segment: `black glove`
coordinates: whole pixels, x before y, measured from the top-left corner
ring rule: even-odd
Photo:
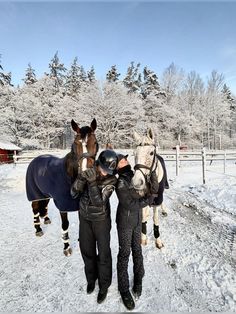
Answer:
[[[78,197],[80,193],[82,193],[85,187],[86,181],[85,179],[80,176],[81,177],[77,177],[77,178],[74,182],[71,187],[70,193],[71,193],[72,198],[76,198]]]
[[[90,183],[94,183],[96,180],[96,169],[94,168],[89,168],[86,170],[81,172],[81,176],[85,179]]]

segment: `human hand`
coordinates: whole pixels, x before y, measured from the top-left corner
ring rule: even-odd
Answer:
[[[96,172],[95,168],[89,168],[86,170],[81,172],[81,176],[85,179],[90,183],[95,182],[96,180]]]

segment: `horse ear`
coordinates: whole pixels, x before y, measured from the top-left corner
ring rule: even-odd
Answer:
[[[90,128],[91,126],[92,131],[95,131],[97,127],[97,123],[95,118],[94,118],[91,123]]]
[[[77,123],[72,119],[71,121],[71,125],[73,130],[78,133],[80,132],[80,129]]]
[[[154,136],[153,132],[151,128],[150,127],[147,131],[147,137],[153,141],[154,141]]]
[[[134,129],[133,134],[134,138],[137,144],[140,144],[142,140],[142,138]]]

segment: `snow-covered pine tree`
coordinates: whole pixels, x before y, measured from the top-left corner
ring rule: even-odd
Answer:
[[[106,75],[106,80],[109,82],[117,82],[119,79],[120,73],[117,72],[116,65],[113,65]]]
[[[166,114],[166,110],[165,105],[166,105],[165,96],[165,92],[163,92],[160,86],[157,75],[151,70],[150,71],[146,66],[143,71],[144,77],[143,82],[141,88],[141,93],[143,100],[143,104],[144,114],[139,124],[140,131],[143,132],[149,127],[152,129],[158,142],[162,144],[161,139],[163,136],[164,127]]]
[[[0,86],[14,86],[11,83],[11,73],[12,72],[4,73],[3,68],[1,64],[1,54],[0,56]]]
[[[37,82],[35,71],[32,67],[30,63],[29,62],[28,67],[26,70],[25,78],[23,80],[26,85],[30,85],[35,83],[36,82]]]
[[[72,64],[71,63],[71,67],[68,72],[66,76],[66,81],[65,85],[66,89],[66,93],[71,96],[74,97],[77,95],[78,95],[81,85],[80,76],[80,67],[78,63],[78,59],[79,58],[75,57]]]
[[[64,73],[66,70],[63,63],[60,62],[58,55],[58,51],[57,51],[49,64],[50,74],[49,74],[52,79],[54,79],[55,83],[55,86],[59,92],[59,87],[63,86],[65,77]]]
[[[90,83],[94,83],[96,81],[95,72],[94,66],[92,66],[90,70],[87,72],[87,76]]]
[[[157,75],[156,76],[155,72],[145,67],[143,70],[143,82],[141,88],[141,93],[144,99],[147,98],[148,95],[152,94],[157,96],[163,93],[163,95],[165,95],[164,91],[161,90]]]
[[[82,84],[86,84],[88,81],[88,77],[86,72],[83,66],[81,66],[80,69],[80,75],[79,73],[80,80]]]
[[[123,80],[124,86],[127,88],[129,93],[132,92],[139,92],[141,87],[142,82],[141,75],[139,72],[140,63],[139,63],[136,65],[135,66],[133,60],[127,70],[127,73],[124,79]]]

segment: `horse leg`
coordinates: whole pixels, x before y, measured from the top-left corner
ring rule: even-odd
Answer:
[[[39,203],[39,208],[40,218],[44,219],[44,224],[51,224],[51,221],[49,217],[48,216],[48,206],[47,206],[49,202],[49,199],[45,199],[47,200],[40,200]]]
[[[155,243],[157,248],[161,249],[164,245],[161,240],[160,237],[159,229],[159,225],[158,212],[159,206],[154,206],[153,209],[153,215],[154,227],[154,231]]]
[[[149,206],[147,206],[142,209],[142,227],[141,240],[141,244],[143,245],[147,245],[147,222],[149,215]]]
[[[161,210],[162,216],[166,216],[169,214],[167,212],[168,210],[165,204],[162,202],[163,203],[159,206],[161,206]]]
[[[63,252],[65,256],[70,256],[72,254],[72,250],[69,243],[69,236],[68,232],[69,224],[68,216],[66,212],[60,212],[61,219],[62,223],[62,240],[64,244],[64,248]]]
[[[31,205],[33,210],[34,218],[34,226],[36,230],[35,235],[38,236],[42,236],[44,234],[40,226],[40,207],[39,202],[41,201],[33,201]]]

